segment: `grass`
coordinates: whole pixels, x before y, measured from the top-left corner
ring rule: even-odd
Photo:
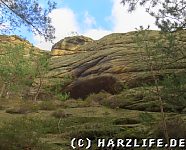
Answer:
[[[52,114],[53,117],[58,118],[65,118],[69,116],[71,114],[66,114],[65,111],[61,110],[56,110],[58,111],[54,111]]]
[[[121,126],[115,124],[116,118],[121,118],[118,116],[126,116],[124,117],[132,116],[137,117],[139,112],[135,111],[121,110],[115,110],[101,106],[96,106],[92,107],[88,106],[86,101],[82,100],[75,102],[75,100],[69,100],[67,106],[67,102],[58,103],[63,105],[66,104],[66,106],[59,109],[60,105],[58,105],[53,101],[47,101],[47,109],[50,103],[57,105],[57,109],[48,109],[44,111],[40,109],[42,104],[46,106],[46,101],[40,102],[35,103],[35,108],[37,105],[37,111],[24,114],[9,114],[2,110],[0,113],[1,120],[0,127],[2,139],[1,141],[5,145],[1,144],[2,148],[8,150],[10,149],[15,150],[21,148],[18,146],[25,147],[26,144],[34,150],[45,149],[54,149],[58,150],[63,149],[69,149],[70,139],[73,137],[81,137],[83,138],[88,137],[94,140],[99,137],[106,138],[113,136],[117,136],[121,132],[124,134],[128,129],[123,130]],[[19,108],[24,105],[20,102],[16,102],[15,100],[15,103],[10,105],[12,106],[10,107]],[[13,143],[14,147],[9,147],[7,141]],[[69,107],[71,102],[75,107]],[[36,145],[36,147],[33,146]]]
[[[118,108],[113,108],[99,104],[100,105],[96,104],[102,101],[106,101],[105,97],[109,97],[105,93],[101,93],[101,97],[99,99],[99,95],[93,95],[87,100],[73,100],[73,99],[62,102],[58,101],[43,101],[31,104],[30,102],[30,107],[34,105],[38,110],[25,114],[9,114],[2,110],[0,112],[1,121],[0,126],[0,132],[2,137],[0,143],[3,149],[20,149],[20,144],[22,148],[23,147],[28,146],[35,150],[45,149],[58,150],[65,149],[63,150],[69,149],[70,139],[75,137],[78,138],[88,138],[92,139],[95,144],[96,138],[142,138],[149,137],[149,128],[145,125],[142,113],[144,111],[122,109]],[[13,105],[11,102],[11,107],[17,108],[25,106],[19,102],[15,102]],[[153,116],[153,120],[157,120],[159,117],[159,113],[155,112],[149,112]],[[14,147],[9,147],[6,141],[13,143]],[[90,102],[97,105],[90,107]],[[3,107],[8,107],[8,103],[3,105]],[[41,109],[41,105],[45,110]]]
[[[0,110],[3,110],[4,108],[4,107],[0,105]]]
[[[38,106],[40,110],[50,110],[48,111],[53,110],[57,109],[58,106],[57,105],[54,101],[47,100],[49,101],[42,101]]]
[[[12,114],[25,114],[35,112],[37,112],[39,108],[37,104],[33,102],[29,101],[26,102],[24,101],[22,102],[17,106],[14,106],[11,108],[6,109],[6,112]]]
[[[17,118],[7,122],[4,122],[0,129],[0,149],[12,150],[23,149],[27,149],[40,150],[44,149],[49,150],[53,148],[48,144],[43,142],[42,142],[41,138],[45,135],[44,134],[49,132],[52,130],[54,130],[54,126],[52,126],[52,124],[49,125],[48,121],[43,121],[39,119],[33,118],[35,119],[28,118],[22,117],[24,118]]]
[[[113,123],[117,125],[131,124],[139,124],[140,122],[140,120],[139,119],[131,118],[119,118],[115,120],[114,121]]]

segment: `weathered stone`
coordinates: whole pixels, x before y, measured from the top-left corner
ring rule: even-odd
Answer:
[[[114,108],[118,108],[133,109],[151,111],[159,111],[158,103],[156,97],[149,97],[149,94],[144,95],[143,85],[146,84],[153,88],[154,80],[151,70],[147,62],[143,61],[142,56],[144,57],[144,49],[139,50],[135,40],[136,36],[136,32],[131,32],[129,33],[116,33],[106,36],[100,40],[94,41],[89,38],[81,36],[69,37],[60,41],[53,46],[52,53],[50,60],[50,70],[42,80],[42,88],[39,96],[42,99],[48,99],[55,94],[46,90],[45,91],[45,86],[54,89],[55,86],[60,87],[60,92],[69,92],[71,97],[76,98],[85,98],[91,94],[106,91],[109,96],[108,101],[102,103],[108,105]],[[184,57],[173,64],[169,62],[169,60],[162,62],[156,62],[153,73],[156,78],[162,80],[166,74],[173,73],[182,73],[186,67],[186,59]],[[41,53],[42,51],[34,47],[27,41],[15,36],[0,36],[0,44],[26,44],[25,52],[28,53],[30,48],[34,48],[36,53]],[[177,46],[180,46],[183,50],[184,56],[186,56],[185,52],[186,46],[186,32],[185,30],[180,33],[176,33],[176,38]],[[160,37],[160,33],[156,31],[149,31],[148,40],[149,38],[148,44],[153,47],[155,43],[154,41]],[[32,89],[30,91],[32,96],[36,93],[38,80],[36,79]],[[159,71],[158,65],[166,64],[163,70]],[[172,106],[166,105],[165,110],[171,111]],[[164,41],[165,47],[166,49],[166,41]],[[111,96],[110,94],[116,94]],[[178,111],[180,108],[176,108]]]
[[[64,92],[70,92],[72,97],[77,98],[84,98],[90,94],[99,92],[103,90],[108,92],[114,94],[121,91],[123,85],[129,88],[133,88],[141,86],[145,84],[152,84],[153,82],[152,75],[149,68],[148,64],[141,59],[141,54],[145,52],[137,50],[137,45],[135,41],[136,32],[130,32],[128,33],[115,33],[107,36],[97,41],[88,40],[88,44],[84,44],[84,41],[78,40],[81,37],[76,37],[66,38],[62,40],[53,46],[53,51],[60,48],[76,52],[69,55],[62,56],[56,57],[52,57],[50,63],[50,71],[48,75],[49,78],[62,78],[68,75],[73,76],[72,82],[66,87],[61,90]],[[162,71],[165,75],[171,72],[181,72],[186,66],[186,60],[181,60],[183,61],[176,66],[172,65],[173,66],[169,65]],[[154,40],[158,38],[160,34],[156,31],[149,31],[149,44],[155,45]],[[157,78],[162,78],[162,75],[158,73],[158,68],[154,72]],[[156,64],[157,67],[160,64]],[[78,53],[81,51],[82,53]]]
[[[54,56],[58,56],[63,55],[72,54],[80,52],[85,52],[81,50],[80,47],[87,44],[91,42],[92,42],[94,41],[90,38],[83,36],[74,36],[72,37],[67,37],[61,40],[55,44],[54,45],[52,48],[51,53]]]
[[[8,45],[17,46],[22,46],[24,47],[25,55],[29,55],[29,54],[32,49],[32,52],[36,53],[34,54],[46,53],[46,51],[42,50],[41,50],[38,48],[34,46],[28,41],[16,35],[10,35],[12,36],[4,35],[0,35],[0,52],[5,50],[3,50],[3,45],[7,45],[8,47]]]

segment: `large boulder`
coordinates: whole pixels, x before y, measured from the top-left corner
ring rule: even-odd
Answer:
[[[94,41],[90,38],[83,36],[74,36],[72,37],[67,37],[61,40],[55,44],[54,44],[52,48],[51,53],[54,56],[58,56],[62,55],[71,54],[75,53],[82,52],[80,48],[82,46],[87,44],[91,42],[92,42]]]

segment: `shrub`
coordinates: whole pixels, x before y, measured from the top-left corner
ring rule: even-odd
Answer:
[[[0,105],[0,110],[3,110],[4,108],[4,107]]]
[[[109,94],[105,92],[101,92],[97,94],[90,94],[86,99],[86,101],[93,102],[91,101],[99,102],[104,101],[102,100],[107,99],[110,94]]]
[[[62,103],[65,108],[75,108],[90,107],[94,107],[101,106],[96,102],[92,101],[88,101],[80,99],[70,99]]]
[[[43,136],[41,129],[41,122],[39,122],[36,120],[22,118],[18,118],[20,119],[13,120],[9,122],[4,122],[0,129],[0,149],[5,150],[24,150],[28,149],[37,150],[50,150],[51,148],[48,144],[41,141],[41,139]]]
[[[39,105],[39,109],[42,110],[55,110],[57,107],[58,106],[54,103],[56,102],[50,101],[42,101]]]
[[[9,108],[11,109],[7,109],[6,112],[6,113],[15,114],[26,114],[30,112],[28,109],[24,108]]]
[[[58,118],[63,118],[68,117],[68,113],[67,115],[63,110],[58,110],[52,113],[52,115],[53,117]]]
[[[123,99],[118,99],[114,97],[116,96],[112,96],[108,93],[104,92],[101,92],[97,94],[92,94],[87,97],[86,100],[87,101],[90,103],[95,102],[99,103],[98,104],[112,108],[120,108],[120,105],[121,107],[123,103]]]
[[[6,110],[6,113],[15,114],[25,114],[38,111],[38,106],[36,104],[28,102],[26,103],[26,102],[17,107],[11,108]]]
[[[127,118],[119,118],[113,121],[115,122],[112,122],[116,125],[120,125],[129,124],[139,124],[140,122],[140,120],[139,119]]]
[[[115,135],[116,133],[120,132],[120,129],[111,125],[100,123],[94,123],[90,124],[88,123],[86,124],[82,125],[84,126],[78,126],[80,127],[75,130],[71,130],[69,133],[70,137],[75,138],[73,137],[80,138],[84,138],[82,139],[88,138],[92,140],[94,140],[99,137],[103,138],[106,137],[111,137]]]
[[[176,117],[172,118],[169,118],[171,119],[167,120],[167,131],[168,129],[169,138],[173,138],[175,139],[182,138],[186,138],[186,124],[182,119],[181,117]],[[164,137],[163,126],[162,122],[159,122],[158,125],[156,125],[154,132],[155,136],[158,138],[166,138]]]
[[[68,93],[59,93],[61,94],[56,94],[57,98],[62,101],[65,101],[69,99],[70,98],[70,94]]]

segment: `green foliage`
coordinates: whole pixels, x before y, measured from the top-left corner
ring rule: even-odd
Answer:
[[[52,82],[54,86],[53,87],[48,90],[50,90],[56,93],[58,93],[58,92],[62,90],[60,89],[62,89],[73,81],[73,77],[69,75],[66,75],[61,78],[57,78],[51,79],[51,83]]]
[[[66,76],[65,76],[62,78],[55,78],[50,80],[51,83],[52,81],[52,85],[44,89],[48,92],[52,94],[58,99],[62,101],[64,101],[70,98],[70,94],[69,92],[65,92],[61,91],[64,90],[64,87],[71,83],[73,81],[73,77],[68,75]]]
[[[35,60],[37,70],[35,70],[39,73],[35,76],[42,74],[42,75],[46,74],[46,73],[49,69],[49,59],[50,57],[48,53],[41,53],[36,56],[37,57],[32,57],[33,59],[34,62]]]
[[[166,76],[162,82],[163,87],[161,91],[162,96],[164,97],[165,101],[177,106],[180,106],[182,109],[186,107],[186,91],[185,93],[186,85],[185,87],[186,83],[186,74],[184,73],[178,74],[172,73],[174,74],[168,75]]]
[[[49,58],[50,58],[48,53],[41,52],[38,54],[35,53],[34,50],[31,49],[30,52],[30,59],[34,65],[33,66],[32,70],[34,74],[34,78],[42,78],[40,79],[44,78],[44,77],[49,69]]]
[[[156,19],[155,23],[161,30],[162,31],[166,32],[180,30],[180,29],[184,29],[186,28],[185,11],[186,5],[185,1],[181,0],[140,0],[122,0],[122,4],[126,5],[127,4],[129,5],[128,10],[129,12],[133,12],[136,8],[140,6],[145,7],[147,13],[148,13]]]
[[[29,86],[30,82],[33,82],[33,75],[34,77],[33,68],[33,64],[28,55],[25,51],[25,46],[23,45],[14,45],[8,44],[10,45],[5,45],[1,44],[0,46],[2,50],[1,54],[0,55],[0,79],[3,83],[5,86],[6,92],[23,92],[23,87]],[[3,90],[2,93],[3,95]]]
[[[87,138],[87,137],[94,140],[98,137],[102,137],[101,138],[114,136],[114,134],[119,132],[121,130],[117,127],[112,125],[112,118],[104,118],[104,119],[100,117],[69,117],[61,120],[61,124],[60,125],[62,133],[67,133],[67,135],[71,138],[75,138],[73,137],[80,138]]]
[[[47,0],[45,4],[45,8],[41,6],[38,0],[29,0],[31,1],[25,0],[15,0],[17,1],[11,0],[1,0],[0,3],[1,14],[2,14],[0,22],[1,22],[1,25],[5,25],[5,28],[1,28],[0,31],[1,34],[6,33],[12,33],[16,31],[21,32],[20,28],[23,26],[27,28],[29,30],[27,31],[32,31],[33,33],[38,34],[44,37],[46,41],[47,40],[51,40],[54,39],[54,34],[55,30],[53,26],[51,24],[51,19],[48,15],[55,7],[56,4],[51,0]],[[9,26],[7,28],[6,25],[8,22]]]
[[[9,93],[13,95],[18,95],[24,97],[28,94],[29,90],[29,89],[33,84],[34,83],[36,78],[40,80],[37,83],[37,92],[34,99],[36,100],[40,92],[40,90],[42,86],[43,79],[45,76],[49,68],[48,69],[49,63],[49,55],[46,53],[39,52],[41,53],[36,52],[36,50],[29,47],[23,44],[11,45],[13,44],[3,44],[3,43],[0,45],[2,50],[0,54],[0,81],[3,82],[0,97],[5,96],[6,96],[6,93]]]
[[[8,122],[5,122],[0,128],[0,149],[13,150],[24,149],[43,150],[51,149],[51,147],[47,144],[40,139],[43,137],[43,134],[51,130],[47,127],[49,127],[47,123],[47,122],[37,119],[21,118]],[[51,127],[52,129],[54,126]]]
[[[186,125],[185,121],[180,117],[182,116],[174,116],[176,117],[172,117],[168,119],[167,119],[166,123],[167,121],[167,127],[170,139],[171,138],[177,139],[182,138],[186,138],[186,128],[185,124]],[[162,128],[162,122],[161,121],[157,123],[159,124],[155,124],[154,129],[155,129],[154,132],[153,131],[155,137],[158,138],[164,138],[164,136]]]
[[[186,47],[182,39],[179,41],[179,37],[181,34],[167,32],[161,32],[153,41],[153,43],[149,40],[150,38],[148,29],[144,30],[141,26],[141,29],[137,33],[135,37],[138,45],[138,50],[140,50],[141,56],[141,60],[145,62],[147,67],[146,69],[149,70],[151,77],[154,82],[154,90],[149,92],[157,98],[159,107],[160,108],[162,124],[162,133],[168,143],[168,141],[170,136],[168,123],[166,121],[166,114],[164,113],[165,109],[165,102],[168,104],[174,104],[174,108],[180,111],[184,108],[186,103],[185,92],[185,66],[181,64],[185,61],[185,52],[182,47]],[[146,116],[141,116],[145,121],[149,121],[150,117]],[[175,68],[179,70],[180,66],[183,70],[175,72],[175,70],[169,70]],[[161,29],[164,31],[165,25]]]
[[[165,102],[173,104],[179,106],[185,107],[186,102],[185,89],[186,89],[185,84],[186,84],[185,77],[186,79],[185,67],[186,55],[184,39],[184,33],[176,30],[182,30],[186,28],[185,17],[185,11],[186,3],[180,0],[178,1],[169,1],[165,0],[161,1],[157,0],[158,1],[150,1],[153,3],[149,3],[150,0],[145,1],[141,0],[136,0],[132,1],[128,0],[122,0],[123,5],[129,4],[129,11],[134,11],[139,5],[144,6],[151,15],[156,18],[156,25],[161,29],[161,33],[151,42],[149,33],[148,29],[143,29],[143,27],[140,28],[139,32],[137,32],[135,39],[138,45],[138,51],[140,48],[141,54],[141,60],[146,62],[148,67],[151,71],[158,86],[156,86],[159,91],[159,95]],[[173,70],[169,70],[169,72],[165,72],[166,69],[172,69],[174,68],[178,69],[177,71]],[[156,7],[159,7],[158,11],[152,10]],[[178,32],[171,32],[176,31]]]
[[[149,125],[156,120],[155,119],[153,116],[151,116],[153,115],[147,112],[143,112],[139,114],[139,118],[143,124]]]
[[[70,97],[70,93],[65,93],[67,92],[63,93],[60,93],[56,94],[56,97],[61,101],[65,101],[69,99]]]
[[[58,107],[57,106],[53,101],[42,101],[39,105],[39,109],[42,110],[54,110]]]
[[[115,109],[116,108],[121,108],[125,103],[124,99],[122,98],[120,98],[116,96],[112,96],[108,93],[104,92],[101,92],[96,94],[91,94],[84,100],[87,101],[89,103],[96,105],[96,103],[100,105]]]
[[[185,107],[186,101],[185,91],[186,77],[185,68],[184,64],[186,60],[185,57],[185,52],[182,47],[185,47],[184,41],[181,41],[180,37],[182,37],[181,33],[176,34],[174,33],[160,33],[154,41],[153,43],[148,39],[150,39],[149,35],[149,31],[142,28],[137,33],[135,39],[138,45],[138,49],[141,53],[141,57],[140,61],[144,61],[147,65],[147,69],[150,70],[151,74],[152,75],[159,91],[159,96],[161,96],[162,100],[168,103],[173,104],[176,106],[180,106]],[[150,94],[155,96],[156,95],[155,91],[151,90]],[[173,68],[177,69],[177,71],[176,72]],[[172,69],[174,70],[169,70]]]
[[[58,110],[52,113],[52,115],[53,117],[58,118],[64,118],[68,116],[65,112],[66,111],[60,110]]]
[[[32,56],[33,60],[35,63],[35,71],[34,69],[35,76],[34,76],[37,80],[38,81],[34,83],[36,84],[35,88],[37,88],[37,89],[36,93],[34,97],[34,101],[36,101],[39,95],[42,88],[43,82],[43,81],[45,77],[48,72],[49,68],[49,57],[48,53],[40,53],[40,54],[36,56],[37,57]]]
[[[6,82],[10,81],[18,80],[20,76],[22,76],[24,77],[31,73],[31,65],[29,64],[30,62],[26,56],[25,57],[24,45],[18,45],[14,46],[10,45],[1,45],[1,49],[2,47],[4,50],[0,56],[0,71],[2,80]]]
[[[6,113],[15,114],[25,114],[29,113],[36,112],[38,111],[38,107],[37,106],[26,104],[28,105],[24,104],[26,105],[23,105],[17,108],[11,108],[6,110]]]
[[[113,123],[117,125],[121,125],[130,124],[139,124],[140,122],[140,120],[135,118],[119,118],[115,120],[114,121]]]

